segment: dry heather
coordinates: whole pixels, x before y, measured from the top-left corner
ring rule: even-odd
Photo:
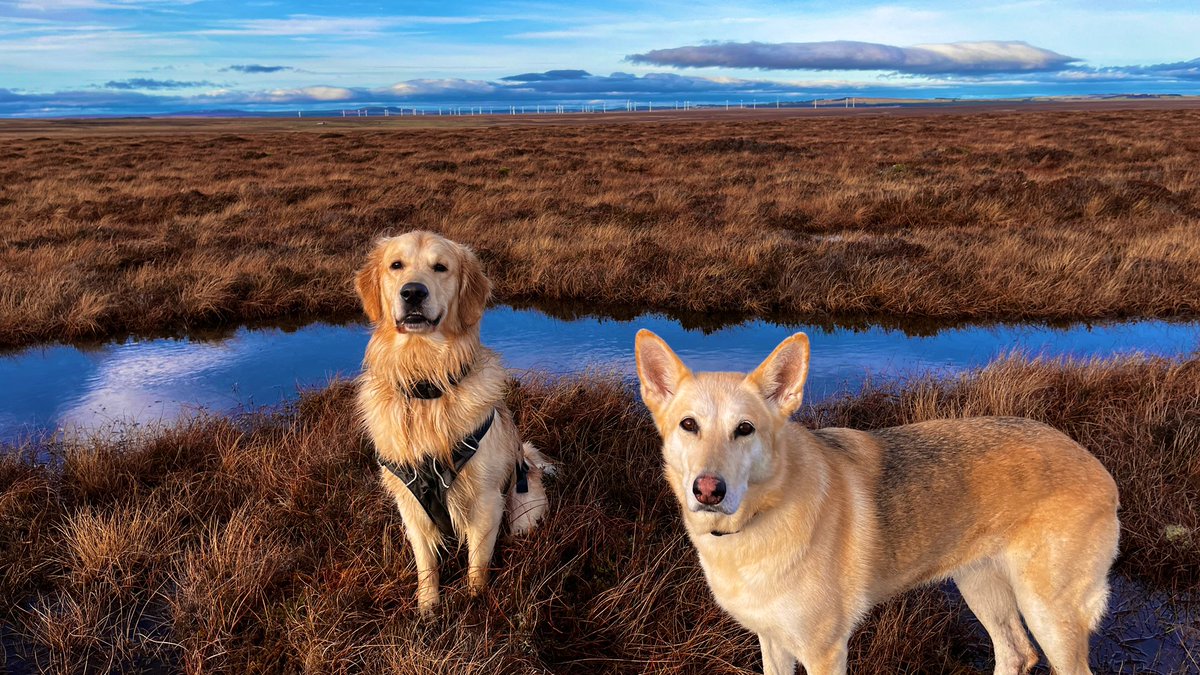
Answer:
[[[990,112],[896,116],[818,117],[803,114],[627,123],[572,123],[454,128],[387,126],[293,127],[309,133],[286,133],[280,121],[183,122],[178,134],[165,122],[142,134],[138,125],[48,125],[45,138],[26,122],[0,139],[0,346],[189,329],[263,319],[352,317],[358,311],[347,280],[375,235],[412,228],[430,228],[478,248],[503,302],[578,302],[591,309],[634,305],[678,312],[789,314],[813,319],[881,315],[954,319],[1093,319],[1102,317],[1195,315],[1200,300],[1200,112],[1188,109],[1063,112]]]
[[[100,441],[65,449],[48,464],[0,454],[0,628],[7,668],[84,672],[181,670],[186,672],[609,673],[750,673],[759,664],[756,644],[712,603],[660,473],[656,435],[640,406],[622,383],[600,377],[522,382],[509,397],[523,433],[562,462],[563,472],[552,487],[554,514],[528,540],[499,546],[493,585],[480,599],[464,598],[461,554],[446,564],[448,605],[429,623],[415,620],[415,574],[398,515],[378,486],[370,448],[353,430],[351,387],[345,383],[306,395],[289,411],[238,418],[205,418],[128,441]],[[1094,450],[1116,476],[1123,494],[1124,544],[1118,572],[1163,589],[1183,588],[1200,580],[1200,363],[1157,360],[1065,365],[1010,359],[958,381],[921,380],[895,388],[879,388],[806,412],[805,423],[872,427],[939,416],[982,413],[1027,414],[1055,424]],[[974,674],[988,669],[985,639],[953,596],[925,588],[877,610],[853,641],[851,670],[858,673],[936,672]],[[1194,650],[1187,630],[1167,636]]]

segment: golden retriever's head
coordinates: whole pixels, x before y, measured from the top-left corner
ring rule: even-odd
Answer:
[[[357,273],[355,285],[368,318],[378,327],[393,326],[401,334],[430,334],[442,331],[452,336],[477,328],[490,293],[490,284],[477,257],[469,248],[429,232],[416,231],[377,241],[365,264]]]
[[[637,334],[635,350],[643,400],[651,412],[663,441],[664,464],[668,479],[685,512],[685,519],[701,523],[706,531],[729,533],[738,531],[753,514],[754,506],[744,507],[754,486],[770,481],[778,474],[779,456],[784,447],[780,434],[788,433],[788,419],[800,406],[809,363],[809,340],[800,332],[781,343],[754,372],[747,375],[737,373],[691,372],[663,340],[646,329]]]

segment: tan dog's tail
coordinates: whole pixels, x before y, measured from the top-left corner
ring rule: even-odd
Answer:
[[[525,442],[522,447],[524,460],[528,466],[528,491],[524,493],[517,492],[515,482],[509,493],[508,515],[510,531],[515,535],[522,534],[532,529],[544,515],[548,509],[548,502],[542,480],[544,475],[553,475],[557,468],[529,442]]]

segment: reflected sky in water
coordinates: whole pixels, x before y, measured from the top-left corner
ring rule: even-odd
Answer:
[[[707,333],[686,330],[670,318],[651,315],[628,321],[594,318],[562,321],[532,309],[492,308],[483,318],[483,341],[502,354],[509,368],[563,373],[595,368],[633,374],[633,336],[639,328],[649,328],[665,338],[694,370],[750,370],[780,341],[799,329],[809,333],[813,345],[807,397],[812,401],[860,384],[866,376],[891,377],[930,371],[948,373],[985,364],[1003,352],[1018,350],[1037,355],[1104,356],[1137,352],[1166,355],[1192,354],[1200,345],[1200,323],[1132,322],[1087,327],[1001,326],[951,328],[931,336],[915,337],[896,329],[832,330],[809,326],[782,326],[756,321]],[[9,439],[47,429],[91,429],[115,422],[155,423],[198,409],[221,411],[276,404],[303,388],[320,387],[336,376],[356,376],[369,333],[365,326],[315,324],[296,330],[242,328],[223,340],[168,339],[136,340],[85,349],[68,346],[39,347],[0,357],[0,438]]]

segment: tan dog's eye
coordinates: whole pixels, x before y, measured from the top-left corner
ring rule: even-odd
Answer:
[[[741,421],[734,430],[734,437],[741,437],[748,436],[754,433],[755,428],[749,421]]]
[[[394,270],[398,270],[403,269],[404,265],[402,261],[396,260],[391,263],[390,268]]]
[[[436,272],[445,272],[449,270],[444,264],[440,263],[434,264],[432,269]]]
[[[686,431],[693,434],[698,432],[698,424],[694,418],[686,417],[680,423],[680,427]]]

